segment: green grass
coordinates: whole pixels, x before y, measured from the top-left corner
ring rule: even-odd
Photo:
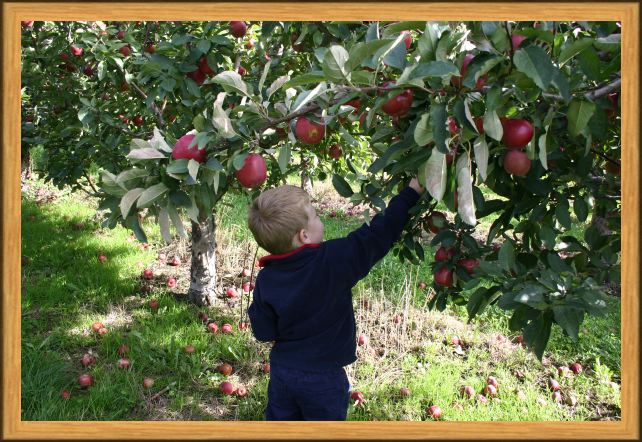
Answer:
[[[158,251],[181,255],[182,262],[189,263],[186,242],[177,241],[168,246],[161,242],[158,229],[150,219],[143,224],[152,245],[144,251],[125,229],[100,229],[95,203],[77,194],[55,191],[37,180],[22,198],[22,254],[31,260],[22,267],[22,420],[261,420],[266,402],[268,377],[259,367],[268,358],[269,345],[256,343],[249,331],[238,331],[241,307],[221,300],[215,308],[198,308],[185,302],[188,264],[175,269],[157,261]],[[352,388],[363,392],[367,400],[365,407],[350,406],[348,420],[424,420],[428,405],[439,404],[447,420],[587,420],[600,418],[600,406],[612,418],[620,415],[619,391],[609,383],[620,378],[620,300],[611,299],[606,317],[586,318],[578,342],[574,344],[555,327],[543,365],[520,346],[495,341],[499,332],[509,336],[506,313],[493,307],[469,325],[464,307],[452,307],[441,313],[423,309],[427,293],[417,288],[418,281],[433,282],[428,265],[435,250],[426,244],[427,262],[419,267],[402,265],[389,253],[354,290],[358,332],[368,334],[371,343],[358,349],[358,361],[347,368]],[[250,267],[257,248],[246,225],[247,196],[226,195],[217,211],[218,260],[221,289],[242,282],[236,275],[241,267]],[[545,384],[549,376],[557,377],[556,366],[578,360],[586,367],[584,373],[560,379],[564,393],[577,396],[577,406],[555,405]],[[321,215],[326,227],[326,239],[343,236],[363,223],[359,217],[351,217],[339,208],[337,218],[330,218],[328,208]],[[459,387],[470,384],[480,394],[489,375],[499,378],[499,399],[484,405],[459,397]],[[230,381],[248,387],[247,397],[221,396],[217,387],[224,378],[215,368],[224,361],[235,366]],[[196,314],[204,310],[220,326],[226,322],[235,325],[232,335],[210,334]],[[126,343],[132,366],[129,370],[117,369],[117,347]],[[151,294],[140,293],[141,273],[144,267],[154,268]],[[85,371],[94,375],[95,385],[85,390],[78,388],[77,377]],[[54,202],[36,203],[38,186],[55,194]],[[98,358],[96,364],[86,369],[79,362],[83,354],[90,351]],[[456,354],[449,342],[454,334],[464,339],[462,354]],[[109,333],[101,337],[90,331],[94,321],[102,321]],[[164,283],[168,275],[178,276],[178,287],[170,290]],[[158,299],[161,307],[154,313],[147,305],[150,298]],[[146,376],[155,380],[153,387],[145,391],[141,382]],[[402,385],[411,389],[411,396],[403,399],[397,392]],[[395,313],[404,313],[404,320],[398,324],[391,320]],[[72,391],[69,400],[59,399],[63,389]],[[196,348],[192,355],[183,350],[189,343]],[[95,257],[104,253],[109,259],[101,264]]]

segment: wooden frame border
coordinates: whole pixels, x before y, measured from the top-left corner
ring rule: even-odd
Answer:
[[[635,2],[607,3],[511,3],[339,2],[104,3],[80,2],[76,3],[4,3],[2,27],[2,111],[2,350],[2,438],[7,440],[28,439],[211,439],[239,440],[256,439],[418,440],[425,439],[601,439],[614,440],[639,439],[639,340],[640,238],[638,222],[640,203],[637,191],[640,179],[639,125],[639,4]],[[267,422],[37,422],[21,421],[21,360],[20,356],[21,242],[20,159],[20,50],[21,20],[268,20],[277,18],[281,20],[446,20],[457,21],[480,20],[618,20],[622,22],[622,214],[624,221],[622,228],[622,422],[341,422],[337,423]]]

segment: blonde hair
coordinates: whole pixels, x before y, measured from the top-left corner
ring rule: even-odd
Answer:
[[[310,203],[310,198],[306,191],[298,187],[289,184],[263,191],[252,203],[248,212],[248,221],[249,227],[255,239],[260,246],[271,254],[281,254],[294,249],[292,244],[294,236],[308,225],[309,217],[305,206]]]

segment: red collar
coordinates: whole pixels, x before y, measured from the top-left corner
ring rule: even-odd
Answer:
[[[271,260],[280,259],[286,258],[293,255],[298,252],[306,248],[313,248],[320,247],[321,244],[317,243],[312,243],[308,244],[305,244],[300,247],[288,252],[283,254],[279,254],[267,255],[259,259],[259,267],[264,267],[267,260]]]

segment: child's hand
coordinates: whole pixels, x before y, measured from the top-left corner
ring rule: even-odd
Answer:
[[[425,193],[425,188],[420,185],[417,179],[418,178],[412,178],[408,186],[415,190],[418,194],[422,195],[424,191]]]

